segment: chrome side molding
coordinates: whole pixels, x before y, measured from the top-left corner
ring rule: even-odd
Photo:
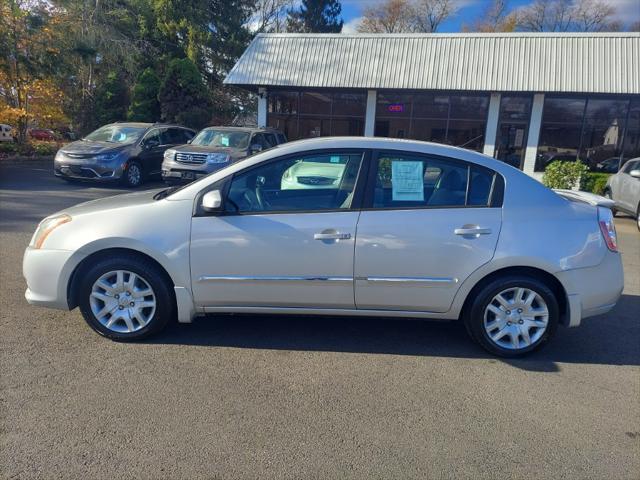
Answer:
[[[319,282],[321,283],[332,282],[353,283],[353,277],[304,276],[222,276],[206,275],[199,277],[198,282]]]
[[[448,286],[457,284],[459,280],[457,278],[437,277],[357,277],[355,280],[364,281],[375,284],[382,284],[386,283],[391,284],[395,284],[399,283],[404,284],[414,284],[422,286]]]

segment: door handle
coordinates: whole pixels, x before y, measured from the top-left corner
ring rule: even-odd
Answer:
[[[317,233],[315,234],[314,235],[314,240],[344,240],[352,238],[350,233]]]
[[[454,232],[456,235],[460,235],[466,237],[472,238],[476,238],[481,235],[485,235],[490,234],[493,232],[490,228],[482,228],[477,226],[469,225],[464,225],[463,227],[455,229]]]

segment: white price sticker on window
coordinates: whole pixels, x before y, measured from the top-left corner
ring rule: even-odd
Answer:
[[[419,161],[392,161],[392,201],[424,201],[424,185],[423,162]]]

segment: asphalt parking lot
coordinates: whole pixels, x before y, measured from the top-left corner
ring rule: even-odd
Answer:
[[[117,344],[97,336],[84,323],[78,311],[64,312],[30,307],[23,298],[25,286],[21,273],[22,254],[36,225],[44,216],[79,202],[123,192],[120,188],[69,184],[53,177],[49,165],[35,162],[19,165],[0,162],[0,380],[0,472],[3,478],[399,478],[523,478],[638,479],[640,470],[640,234],[631,218],[618,218],[617,225],[626,274],[625,291],[617,307],[610,314],[586,320],[578,329],[561,329],[547,348],[525,359],[508,361],[492,358],[470,341],[460,324],[385,319],[242,316],[207,317],[189,325],[175,325],[161,336],[141,344]]]

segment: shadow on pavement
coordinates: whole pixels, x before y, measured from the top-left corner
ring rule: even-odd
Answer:
[[[152,343],[196,345],[196,346],[354,353],[497,359],[485,352],[470,339],[461,323],[367,317],[338,317],[239,315],[213,315],[196,320],[192,325],[173,325],[160,336],[152,339]],[[556,335],[545,348],[522,359],[508,360],[500,359],[515,367],[529,371],[554,372],[561,370],[557,363],[580,363],[618,365],[640,365],[640,325],[635,315],[640,309],[640,296],[623,295],[614,311],[609,314],[584,320],[580,327],[571,329],[559,327]]]

